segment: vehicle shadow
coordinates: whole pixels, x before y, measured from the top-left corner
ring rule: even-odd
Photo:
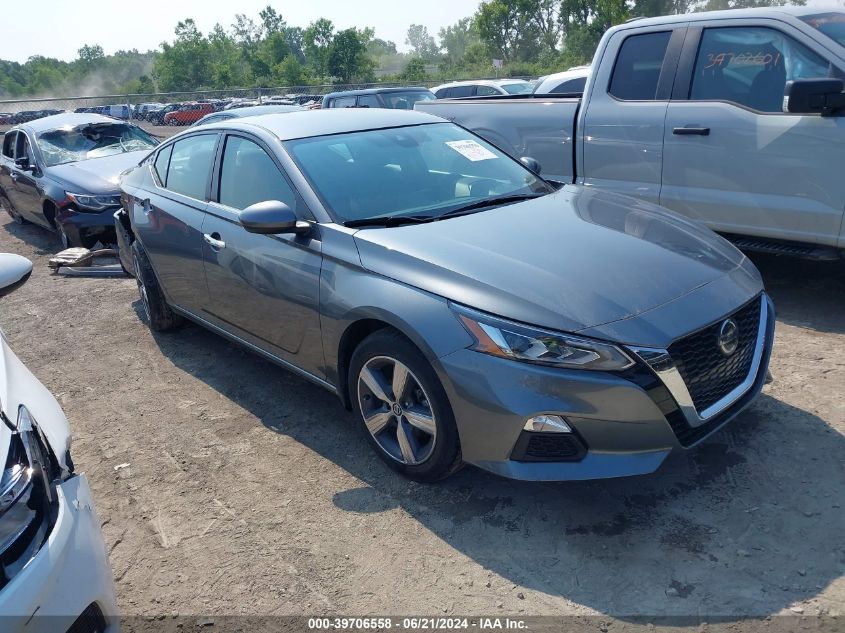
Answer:
[[[792,325],[809,328],[822,332],[845,333],[845,261],[815,261],[753,253],[747,254],[761,272],[767,289],[775,304],[779,320]]]
[[[843,505],[845,501],[845,438],[817,416],[764,395],[728,427],[692,451],[670,458],[657,473],[643,477],[592,482],[532,483],[505,480],[470,467],[434,486],[408,482],[379,462],[358,430],[356,420],[331,394],[197,326],[187,325],[177,333],[154,336],[166,358],[260,420],[269,431],[284,433],[365,483],[334,494],[334,506],[349,513],[377,513],[400,507],[431,532],[480,565],[516,584],[621,618],[661,614],[736,618],[772,614],[815,595],[845,572]]]
[[[6,211],[0,211],[0,227],[11,235],[25,242],[34,248],[37,255],[52,255],[62,250],[60,242],[57,236],[50,231],[39,226],[30,223],[18,224],[11,219]]]

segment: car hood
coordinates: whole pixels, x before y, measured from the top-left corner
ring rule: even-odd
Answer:
[[[425,224],[361,230],[354,234],[362,265],[368,270],[480,310],[533,325],[573,332],[636,316],[683,296],[730,273],[745,262],[745,256],[725,240],[700,225],[674,215],[654,205],[619,195],[577,186],[567,186],[554,194],[469,215]]]
[[[20,405],[25,405],[43,433],[62,469],[67,470],[69,465],[67,459],[71,438],[68,422],[58,403],[53,396],[23,364],[14,353],[9,346],[4,333],[0,329],[0,409],[12,425],[16,425]],[[0,458],[5,465],[12,431],[0,420]]]
[[[45,171],[48,176],[62,184],[65,189],[75,193],[106,194],[119,193],[118,181],[119,175],[124,171],[135,166],[152,151],[148,149],[130,152],[48,167]]]

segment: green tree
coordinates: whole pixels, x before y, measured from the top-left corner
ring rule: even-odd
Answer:
[[[192,90],[207,86],[211,75],[208,40],[201,33],[192,19],[187,19],[178,23],[175,29],[176,39],[172,44],[165,43],[161,44],[162,52],[156,58],[153,71],[154,76],[163,91]]]
[[[426,71],[426,66],[425,61],[416,57],[409,60],[403,71],[400,75],[400,79],[404,81],[417,83],[426,81],[429,77]]]
[[[276,76],[281,85],[290,87],[303,86],[310,83],[310,79],[306,67],[300,63],[294,55],[288,55],[276,68]]]
[[[307,26],[303,34],[306,59],[314,70],[314,74],[318,77],[325,77],[329,75],[329,60],[330,50],[334,37],[334,25],[329,19],[321,18]]]
[[[410,46],[414,55],[422,60],[431,61],[437,58],[439,54],[439,48],[434,39],[429,33],[426,26],[412,23],[408,29],[405,43]]]
[[[462,62],[470,45],[480,42],[478,31],[475,20],[471,17],[464,17],[453,25],[444,27],[439,30],[440,46],[445,52],[447,65],[457,65]]]
[[[353,28],[338,32],[334,37],[328,54],[328,70],[331,75],[338,79],[340,83],[367,82],[374,81],[374,64],[367,54],[364,42],[366,35]]]

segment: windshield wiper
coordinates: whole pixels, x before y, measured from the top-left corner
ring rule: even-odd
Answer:
[[[437,219],[452,217],[466,213],[471,211],[493,206],[537,198],[548,194],[542,193],[534,193],[532,194],[509,194],[496,197],[487,198],[459,207],[441,215],[437,216]]]
[[[390,227],[399,226],[407,224],[417,224],[429,222],[438,218],[440,216],[422,215],[414,216],[384,216],[354,220],[344,222],[344,226],[349,227],[379,226]]]

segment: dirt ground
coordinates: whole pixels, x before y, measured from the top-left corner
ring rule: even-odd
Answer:
[[[58,398],[74,428],[73,460],[90,478],[114,572],[121,611],[126,615],[213,614],[327,614],[604,615],[612,627],[635,615],[743,616],[845,614],[845,275],[844,266],[755,256],[779,311],[777,338],[771,369],[776,380],[752,408],[696,450],[671,458],[657,473],[645,477],[587,483],[536,484],[507,481],[469,467],[439,485],[420,485],[402,479],[379,462],[355,428],[353,418],[332,395],[194,325],[166,335],[153,335],[141,321],[134,280],[52,277],[45,261],[59,247],[55,237],[36,227],[14,225],[4,213],[0,219],[0,249],[28,256],[36,266],[29,283],[0,302],[0,323],[19,356]]]

